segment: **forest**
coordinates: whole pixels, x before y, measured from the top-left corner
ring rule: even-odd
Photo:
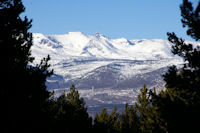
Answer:
[[[79,93],[76,89],[75,85],[71,85],[69,94],[64,93],[58,97],[55,97],[53,92],[48,91],[45,82],[54,72],[49,65],[50,56],[44,57],[39,64],[35,66],[29,65],[34,61],[34,57],[32,57],[30,48],[33,44],[32,39],[32,33],[28,31],[32,25],[32,20],[27,17],[20,17],[25,10],[22,0],[0,0],[0,58],[1,62],[0,69],[2,78],[0,92],[0,110],[1,108],[0,119],[1,123],[0,130],[1,133],[19,132],[32,133],[40,132],[47,133],[77,133],[81,132],[92,133],[167,133],[200,132],[200,46],[196,47],[179,37],[173,32],[167,32],[168,39],[172,45],[172,53],[181,57],[185,60],[181,68],[174,66],[169,67],[167,72],[163,76],[165,83],[165,88],[160,92],[156,92],[156,88],[152,91],[145,86],[141,87],[140,93],[137,98],[135,105],[130,105],[126,104],[123,113],[118,113],[116,106],[109,114],[105,108],[93,118],[89,116],[84,99],[80,97]],[[195,7],[189,0],[183,0],[180,6],[182,27],[186,29],[187,35],[196,41],[200,41],[200,0]]]

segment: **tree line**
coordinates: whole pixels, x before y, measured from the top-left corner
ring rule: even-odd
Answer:
[[[23,19],[20,15],[26,10],[21,0],[0,0],[0,59],[1,63],[0,68],[1,77],[0,98],[0,119],[1,121],[0,132],[4,133],[13,132],[43,132],[51,133],[60,132],[64,133],[71,132],[121,133],[157,133],[200,132],[200,47],[187,42],[183,39],[178,37],[175,33],[167,33],[168,39],[172,45],[172,53],[181,57],[184,59],[184,64],[180,67],[173,66],[169,67],[168,72],[163,76],[166,83],[165,88],[160,92],[156,94],[156,89],[152,90],[147,89],[145,84],[141,90],[135,105],[130,105],[126,104],[123,113],[118,113],[116,108],[109,114],[105,108],[101,113],[95,115],[94,120],[89,116],[85,102],[80,96],[74,85],[71,86],[69,94],[63,94],[56,98],[54,96],[54,92],[49,92],[46,87],[46,79],[53,74],[53,70],[50,70],[49,57],[43,58],[40,63],[35,66],[29,65],[34,61],[34,57],[31,56],[32,34],[29,30],[31,27],[32,20],[30,20],[25,16]],[[186,34],[196,41],[200,41],[200,0],[196,7],[189,0],[184,0],[180,6],[183,27],[187,28]]]

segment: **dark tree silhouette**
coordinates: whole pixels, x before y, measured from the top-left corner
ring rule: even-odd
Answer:
[[[164,121],[161,125],[166,132],[200,132],[200,126],[199,128],[200,118],[200,59],[200,47],[187,42],[181,38],[177,37],[175,33],[167,33],[168,39],[172,44],[172,52],[177,55],[181,56],[185,61],[182,67],[178,68],[175,66],[170,67],[168,71],[164,76],[164,80],[166,81],[166,90],[157,95],[152,95],[153,105],[154,106],[158,107],[158,111],[160,115],[162,120]],[[183,2],[180,7],[182,19],[183,27],[187,27],[187,34],[197,41],[200,41],[200,0],[198,3],[196,8],[193,7],[192,3],[187,0],[183,0]]]
[[[51,133],[60,132],[85,132],[89,133],[92,132],[92,119],[87,112],[87,107],[86,109],[85,103],[83,99],[79,97],[79,94],[74,85],[72,85],[70,89],[70,91],[66,96],[65,92],[63,93],[57,98],[52,97],[48,102],[49,102],[48,108],[44,108],[46,109],[45,114],[48,125],[49,125],[46,131],[47,132]]]
[[[0,130],[3,132],[34,132],[35,130],[40,128],[41,115],[41,109],[42,105],[49,97],[49,93],[46,89],[46,84],[45,86],[46,78],[49,77],[54,71],[48,71],[49,65],[48,63],[49,57],[43,59],[40,64],[34,67],[28,64],[33,62],[34,58],[31,55],[31,51],[30,49],[33,44],[32,41],[32,34],[28,31],[31,27],[32,20],[28,20],[25,16],[23,20],[20,16],[25,10],[21,0],[1,0],[0,3],[0,59],[1,63],[0,67],[2,80],[1,81],[0,98],[1,104],[1,123],[4,123]]]
[[[115,107],[112,112],[111,114],[107,113],[107,112],[106,108],[103,108],[101,113],[100,114],[96,114],[94,120],[94,132],[99,133],[116,133],[120,132],[120,124],[119,113],[116,112],[116,107]]]

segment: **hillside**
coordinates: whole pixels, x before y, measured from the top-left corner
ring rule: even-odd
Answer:
[[[90,111],[93,107],[97,108],[100,106],[117,104],[132,103],[134,102],[140,88],[145,84],[150,88],[156,87],[157,90],[163,89],[164,83],[161,76],[167,71],[167,67],[173,65],[179,65],[183,62],[181,58],[173,55],[170,50],[171,44],[166,40],[159,39],[147,40],[146,39],[140,40],[129,40],[124,38],[112,39],[106,37],[98,33],[91,35],[86,35],[80,32],[71,32],[61,35],[45,35],[37,33],[33,34],[33,40],[34,44],[32,48],[32,54],[36,59],[34,64],[39,62],[41,58],[45,57],[49,54],[51,58],[51,67],[55,72],[53,76],[47,80],[47,85],[49,90],[54,90],[58,96],[64,90],[68,90],[70,85],[74,83],[84,99],[85,99]]]

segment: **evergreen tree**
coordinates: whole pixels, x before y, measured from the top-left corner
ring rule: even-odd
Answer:
[[[100,114],[96,114],[95,116],[94,123],[94,131],[97,133],[116,133],[120,132],[119,119],[120,119],[119,117],[119,113],[117,113],[117,110],[115,106],[113,110],[111,113],[112,114],[108,114],[106,109],[104,107],[101,113]]]
[[[68,103],[78,108],[80,108],[86,111],[88,109],[85,107],[85,103],[83,98],[80,98],[79,93],[75,88],[75,87],[72,83],[72,86],[70,88],[70,93],[68,93],[66,99],[67,97],[67,101],[70,102]]]
[[[175,66],[170,67],[168,71],[164,76],[164,79],[166,83],[166,90],[157,95],[152,95],[153,104],[158,107],[158,111],[162,120],[164,121],[160,126],[164,127],[167,132],[200,132],[200,126],[199,128],[200,118],[200,59],[200,47],[192,45],[193,44],[187,42],[181,38],[178,38],[175,33],[168,33],[168,39],[172,44],[172,52],[177,55],[181,56],[185,61],[182,67],[178,68]],[[187,0],[183,0],[183,2],[180,7],[182,19],[183,27],[187,27],[187,34],[197,41],[200,41],[200,0],[198,3],[196,8],[193,7],[192,3]]]
[[[21,0],[1,0],[0,3],[0,57],[1,63],[0,67],[2,79],[0,92],[1,110],[2,112],[0,117],[1,123],[5,124],[1,127],[2,132],[30,132],[40,128],[41,113],[41,109],[42,105],[49,97],[49,93],[46,89],[46,84],[45,86],[46,78],[49,77],[54,71],[48,71],[49,65],[48,63],[49,57],[43,59],[40,64],[34,67],[29,65],[35,59],[31,55],[32,38],[32,34],[28,31],[31,27],[32,20],[28,20],[25,16],[23,20],[20,16],[25,10]]]
[[[111,132],[115,132],[116,133],[120,132],[120,115],[117,111],[117,107],[115,105],[114,108],[111,113],[110,116],[111,120],[112,130]]]
[[[137,114],[135,108],[134,110],[133,106],[130,106],[127,104],[126,103],[124,113],[122,113],[120,119],[121,117],[120,122],[120,129],[122,133],[138,133],[139,131],[139,118]]]
[[[95,115],[94,124],[94,128],[95,132],[100,133],[109,133],[110,131],[110,126],[109,128],[110,123],[109,125],[110,118],[109,114],[107,112],[106,108],[103,108],[101,113],[99,115],[97,114]]]
[[[137,126],[139,130],[137,130],[138,132],[145,133],[164,133],[166,130],[165,126],[162,126],[165,124],[163,124],[164,122],[159,111],[159,106],[156,104],[154,103],[157,103],[158,99],[156,99],[157,93],[156,95],[155,87],[153,91],[152,90],[148,90],[144,84],[144,87],[140,90],[140,94],[138,96],[138,101],[139,102],[135,103],[136,113],[138,117],[137,119],[138,123]]]
[[[152,118],[152,108],[150,100],[150,97],[148,93],[148,90],[145,85],[144,86],[140,91],[141,92],[138,96],[138,101],[139,102],[135,103],[135,107],[137,112],[139,116],[140,133],[141,132],[148,133],[152,133],[153,131],[154,125],[153,127],[154,120]]]
[[[70,88],[70,93],[68,93],[66,99],[67,97],[68,104],[72,107],[73,111],[72,117],[72,121],[71,121],[74,125],[71,126],[74,127],[73,130],[73,132],[75,128],[75,131],[82,132],[90,132],[92,127],[92,119],[89,115],[87,111],[87,109],[85,105],[85,102],[83,98],[80,98],[78,91],[76,90],[74,85],[73,84]]]
[[[86,109],[85,103],[83,99],[79,97],[79,94],[74,85],[72,85],[70,89],[70,91],[66,96],[65,92],[63,93],[57,98],[52,97],[48,102],[49,102],[45,111],[45,115],[49,125],[50,125],[47,130],[47,131],[51,133],[58,132],[89,132],[87,133],[92,132],[92,119],[87,112],[87,107]]]

